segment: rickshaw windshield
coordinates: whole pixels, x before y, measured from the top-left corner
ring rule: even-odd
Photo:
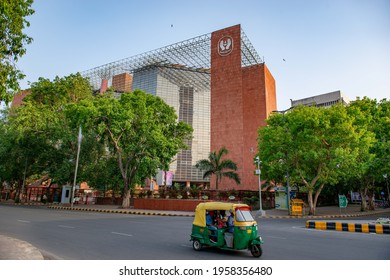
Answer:
[[[249,210],[250,209],[237,209],[236,214],[236,221],[241,222],[249,222],[254,221],[254,219]]]

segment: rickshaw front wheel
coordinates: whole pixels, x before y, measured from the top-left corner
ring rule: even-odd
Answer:
[[[261,256],[262,254],[262,249],[260,244],[253,244],[255,245],[251,245],[250,250],[253,257],[257,257],[257,258]]]
[[[200,251],[202,249],[202,245],[200,241],[198,240],[194,240],[193,243],[193,249],[196,251]]]

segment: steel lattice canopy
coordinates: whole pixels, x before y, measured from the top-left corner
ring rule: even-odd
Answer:
[[[158,68],[161,74],[175,83],[180,84],[196,84],[201,87],[209,87],[210,81],[211,53],[211,32],[197,37],[154,50],[110,63],[82,72],[82,76],[89,78],[92,85],[95,90],[100,88],[102,79],[108,80],[117,75],[124,73],[128,73],[132,74],[154,68]],[[241,28],[241,65],[244,67],[262,63],[263,61],[258,54]]]

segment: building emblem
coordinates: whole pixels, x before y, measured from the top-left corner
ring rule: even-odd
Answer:
[[[228,36],[225,36],[221,38],[218,43],[218,51],[219,55],[223,56],[227,56],[228,55],[232,52],[233,48],[233,41],[232,37]]]

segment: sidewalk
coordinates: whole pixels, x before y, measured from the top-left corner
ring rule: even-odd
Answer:
[[[317,211],[316,216],[303,215],[301,216],[289,216],[287,210],[281,210],[277,209],[265,210],[265,216],[256,216],[256,218],[265,219],[269,218],[274,219],[295,218],[307,220],[305,227],[323,230],[336,230],[360,232],[388,233],[387,224],[377,231],[374,225],[374,232],[371,226],[367,225],[375,222],[374,219],[369,220],[369,216],[383,213],[383,217],[390,217],[390,208],[384,209],[378,209],[374,211],[360,212],[360,205],[349,205],[345,210],[335,206],[317,207]],[[145,209],[122,209],[117,205],[76,205],[72,208],[68,206],[54,205],[34,204],[27,207],[46,207],[50,209],[57,210],[88,211],[118,214],[143,215],[172,216],[193,217],[195,212],[177,211],[147,210]],[[44,258],[40,251],[27,242],[20,240],[0,235],[0,260],[43,260]],[[363,221],[339,221],[340,225],[334,221],[327,221],[324,219],[343,218],[348,218],[350,217],[365,217]],[[2,203],[5,205],[16,205],[14,204]],[[320,218],[322,221],[315,221]]]
[[[1,235],[0,236],[0,260],[43,260],[44,258],[40,251],[29,243],[21,240]]]

